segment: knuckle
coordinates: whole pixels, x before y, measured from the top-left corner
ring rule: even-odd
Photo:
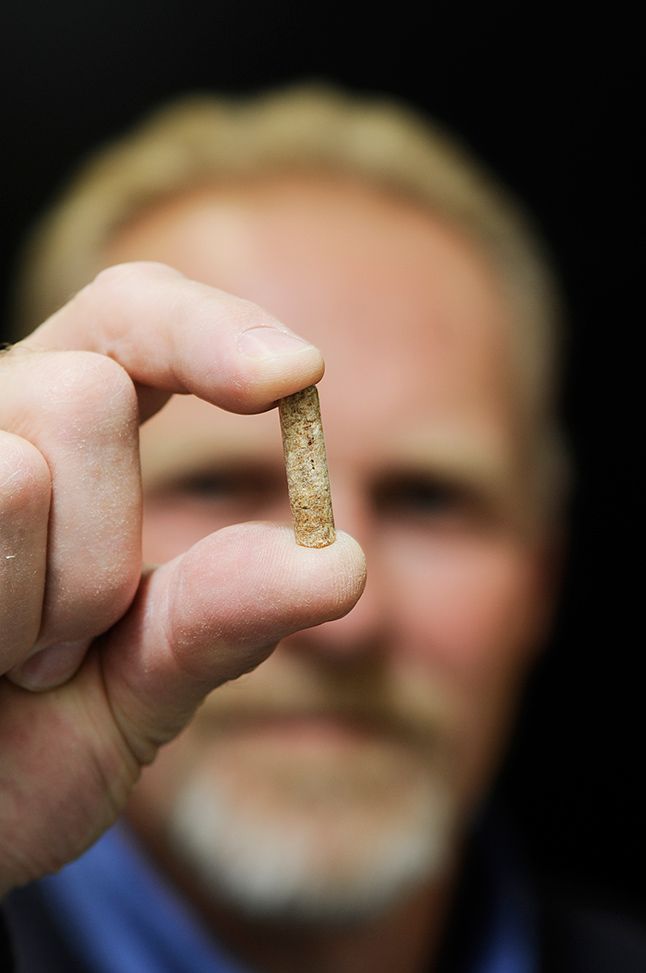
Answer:
[[[101,270],[94,279],[84,290],[85,294],[93,300],[102,301],[122,294],[124,290],[129,290],[134,286],[145,285],[147,281],[158,282],[160,277],[183,277],[178,271],[166,264],[155,261],[132,261],[109,266]]]
[[[124,416],[135,417],[137,412],[137,399],[133,383],[125,369],[113,359],[95,352],[85,351],[66,351],[57,353],[49,374],[50,381],[46,392],[47,408],[61,415],[78,415],[95,420],[102,417]]]

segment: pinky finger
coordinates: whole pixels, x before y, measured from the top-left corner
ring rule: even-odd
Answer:
[[[21,662],[29,655],[38,636],[40,626],[46,574],[47,530],[51,490],[51,480],[48,466],[43,456],[33,444],[18,436],[0,429],[0,675]]]

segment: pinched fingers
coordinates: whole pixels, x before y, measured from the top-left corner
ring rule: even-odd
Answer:
[[[191,393],[234,412],[257,412],[271,407],[277,399],[317,381],[323,370],[320,352],[256,305],[191,281],[162,264],[132,264],[108,269],[0,361],[0,428],[34,446],[51,476],[51,497],[47,530],[42,512],[31,519],[31,543],[47,550],[47,566],[20,582],[15,571],[10,584],[30,587],[19,608],[4,601],[5,654],[9,664],[46,648],[48,654],[13,672],[13,679],[28,685],[36,673],[57,685],[81,662],[88,640],[108,629],[124,615],[135,593],[140,577],[141,488],[138,455],[138,422],[156,410],[172,392]],[[7,529],[11,543],[22,521]],[[35,507],[42,490],[33,488]]]

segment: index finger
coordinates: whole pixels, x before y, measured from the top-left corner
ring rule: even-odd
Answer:
[[[139,262],[109,267],[21,343],[23,347],[41,350],[86,350],[101,353],[119,362],[137,386],[156,389],[164,393],[189,393],[235,413],[253,413],[269,409],[278,399],[319,381],[324,369],[321,352],[259,306],[219,290],[190,280],[164,264]],[[164,395],[145,411],[149,414],[165,401]]]

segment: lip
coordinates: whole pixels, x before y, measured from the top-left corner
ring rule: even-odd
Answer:
[[[293,714],[285,716],[273,716],[251,721],[250,726],[266,735],[286,735],[304,740],[308,738],[318,739],[343,740],[367,738],[373,738],[376,734],[376,728],[356,719],[344,717],[320,714]]]
[[[324,712],[302,712],[296,711],[287,713],[262,712],[229,715],[217,720],[217,731],[229,739],[252,740],[257,746],[277,744],[290,748],[359,746],[379,743],[392,745],[406,743],[409,747],[414,740],[410,730],[390,721],[348,714]]]

